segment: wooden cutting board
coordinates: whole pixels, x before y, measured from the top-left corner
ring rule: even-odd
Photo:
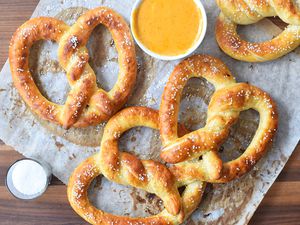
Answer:
[[[6,171],[10,164],[16,160],[22,158],[22,156],[4,143],[0,141],[0,224],[44,224],[86,224],[83,220],[73,212],[67,200],[66,191],[66,187],[58,179],[54,178],[52,183],[45,195],[34,201],[23,202],[12,197],[6,189],[5,184],[5,177]],[[288,224],[300,224],[300,144],[298,146],[285,168],[272,187],[257,210],[249,224],[265,224],[281,225]],[[8,54],[8,45],[12,34],[18,26],[30,17],[39,0],[0,0],[0,69],[6,61]],[[280,26],[284,25],[279,20],[273,21]]]

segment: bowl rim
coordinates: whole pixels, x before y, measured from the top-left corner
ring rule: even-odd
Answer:
[[[138,45],[144,52],[153,57],[157,59],[170,61],[172,60],[176,60],[184,58],[190,55],[200,46],[203,41],[207,31],[207,16],[206,11],[201,1],[202,0],[192,0],[195,2],[201,13],[203,24],[201,33],[199,36],[197,41],[195,41],[192,47],[188,49],[188,51],[182,54],[173,56],[160,55],[150,50],[139,40],[134,31],[133,26],[134,14],[135,10],[139,7],[143,0],[136,0],[132,8],[130,16],[130,28],[134,39]]]
[[[32,201],[42,196],[46,191],[51,182],[52,178],[52,171],[50,167],[43,162],[39,161],[38,160],[34,158],[25,157],[14,161],[7,169],[6,171],[5,182],[5,186],[9,193],[15,198],[19,200],[28,201]],[[47,175],[47,181],[45,186],[43,190],[35,195],[31,195],[27,196],[30,198],[23,198],[20,196],[19,196],[13,191],[8,183],[9,176],[8,178],[9,173],[17,163],[21,161],[25,161],[26,160],[32,161],[40,165],[43,170],[44,170],[46,175]],[[49,169],[49,171],[46,170]]]

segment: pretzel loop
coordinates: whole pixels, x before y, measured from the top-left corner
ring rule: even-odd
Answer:
[[[176,164],[170,168],[172,172],[179,181],[184,183],[199,180],[210,182],[227,182],[241,176],[250,170],[262,156],[265,152],[267,148],[267,144],[271,141],[275,133],[277,126],[277,110],[274,102],[265,92],[253,86],[243,83],[235,83],[231,74],[224,64],[218,60],[208,56],[193,56],[177,66],[171,75],[164,91],[160,111],[160,130],[164,147],[161,156],[165,161]],[[180,96],[185,83],[191,75],[197,77],[203,76],[216,85],[216,90],[212,97],[208,107],[206,125],[202,128],[178,138],[176,129],[176,123],[178,115]],[[219,147],[226,139],[229,133],[229,129],[238,119],[240,112],[249,109],[253,109],[258,111],[260,115],[260,121],[258,129],[252,141],[244,153],[236,159],[229,162],[223,163],[217,153]],[[175,86],[175,85],[184,81],[183,85]],[[224,81],[222,86],[215,84]],[[202,155],[202,160],[197,159]],[[186,68],[193,68],[191,71]]]
[[[32,19],[23,24],[15,33],[11,41],[9,56],[11,70],[14,83],[21,96],[30,108],[42,118],[58,124],[68,128],[72,126],[77,127],[85,127],[97,124],[108,119],[126,102],[135,82],[136,76],[136,61],[134,44],[128,27],[124,19],[112,10],[104,7],[100,7],[89,11],[81,16],[71,28],[63,22],[57,19],[41,17]],[[59,43],[58,54],[59,62],[66,72],[67,78],[71,88],[64,105],[59,105],[47,100],[39,91],[33,79],[29,69],[29,51],[32,45],[39,40],[53,40]],[[111,91],[107,92],[101,89],[97,88],[96,79],[96,75],[88,63],[89,57],[87,48],[85,47],[91,33],[98,24],[103,24],[109,29],[115,42],[119,55],[120,70],[117,82]]]
[[[216,38],[219,45],[224,52],[233,58],[243,61],[254,62],[262,62],[276,59],[288,53],[297,48],[300,44],[300,12],[293,0],[272,0],[274,1],[266,0],[217,0],[218,5],[222,11],[217,20],[216,27]],[[277,15],[284,21],[289,24],[283,32],[271,40],[258,43],[254,43],[243,40],[237,33],[237,24],[246,25],[255,23],[264,18]]]
[[[214,130],[205,130],[201,129],[190,133],[178,139],[177,130],[177,122],[181,95],[184,87],[189,79],[193,77],[203,77],[213,84],[216,90],[222,89],[224,86],[228,86],[234,84],[235,80],[228,69],[222,62],[215,58],[208,56],[194,56],[185,60],[175,67],[175,68],[167,83],[163,93],[161,106],[160,109],[160,131],[163,144],[164,147],[161,154],[162,159],[170,163],[176,163],[204,155],[203,162],[215,166],[211,166],[211,170],[207,171],[210,178],[215,179],[219,178],[220,174],[220,161],[215,153],[218,149],[219,144],[222,142],[222,136],[226,135],[225,130],[215,126],[214,128],[216,132],[211,132]],[[206,168],[205,166],[201,166],[202,170]]]
[[[233,0],[235,1],[229,0],[216,0],[217,3],[222,12],[231,20],[236,23],[246,25],[250,24],[255,23],[264,18],[267,17],[279,16],[283,21],[289,24],[296,25],[300,25],[300,12],[297,6],[293,0]]]
[[[78,167],[74,171],[70,178],[68,188],[68,197],[72,207],[76,212],[89,222],[93,224],[109,224],[113,223],[128,224],[179,224],[195,210],[201,199],[206,184],[199,181],[188,184],[181,197],[178,191],[178,187],[184,185],[183,183],[179,185],[173,175],[163,164],[150,160],[140,160],[135,156],[131,154],[118,151],[118,140],[124,131],[137,126],[146,126],[154,129],[158,129],[158,112],[148,108],[140,107],[131,107],[123,110],[110,119],[105,129],[101,144],[101,151],[85,161]],[[157,215],[145,218],[132,218],[112,215],[97,209],[89,203],[87,195],[88,187],[93,179],[100,174],[102,174],[111,181],[124,185],[130,185],[137,188],[140,188],[151,193],[154,193],[162,199],[166,209]]]

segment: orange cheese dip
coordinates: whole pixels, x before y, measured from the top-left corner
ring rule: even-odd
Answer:
[[[203,24],[201,12],[199,8],[193,0],[143,0],[133,14],[133,18],[132,23],[133,27],[133,31],[137,39],[147,48],[151,51],[157,54],[167,56],[177,56],[185,53],[195,44],[201,33]]]

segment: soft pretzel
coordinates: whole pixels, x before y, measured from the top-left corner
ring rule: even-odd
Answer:
[[[34,112],[41,118],[58,124],[68,128],[72,126],[77,127],[84,127],[97,124],[110,118],[126,101],[133,88],[135,82],[137,69],[134,43],[131,36],[128,26],[122,17],[112,10],[104,7],[100,7],[89,11],[82,15],[72,27],[57,19],[41,17],[32,19],[23,24],[15,33],[12,38],[9,51],[9,60],[14,84],[23,99],[31,109]],[[55,41],[59,44],[58,53],[59,62],[66,72],[66,75],[71,88],[64,105],[58,105],[46,99],[40,92],[35,83],[30,72],[28,63],[30,47],[37,41],[42,39]],[[117,83],[108,93],[97,87],[96,80],[96,75],[88,63],[89,57],[86,44],[94,28],[101,23],[108,28],[111,33],[117,48],[120,68]]]
[[[216,1],[222,12],[219,16],[216,23],[216,38],[220,47],[225,53],[234,58],[242,61],[255,62],[262,62],[276,59],[289,53],[300,45],[300,11],[294,1],[290,0],[216,0]],[[271,40],[258,43],[248,42],[240,37],[237,32],[237,24],[247,25],[248,24],[252,24],[266,17],[270,17],[271,16],[278,16],[289,25],[285,29],[281,34]]]
[[[151,160],[140,160],[134,155],[124,152],[120,152],[118,148],[118,141],[121,135],[126,131],[137,126],[146,126],[154,129],[158,129],[158,112],[149,108],[141,107],[127,108],[118,113],[110,119],[105,128],[101,144],[101,151],[83,162],[77,167],[69,179],[68,190],[68,198],[74,210],[87,221],[92,224],[137,224],[135,225],[147,224],[151,225],[158,224],[179,224],[195,210],[201,199],[205,187],[204,183],[199,181],[186,183],[182,182],[178,184],[177,180],[165,165]],[[124,185],[130,185],[155,194],[163,200],[166,209],[157,215],[145,218],[133,218],[109,214],[92,206],[88,200],[87,191],[92,180],[101,174],[112,181]],[[178,187],[187,185],[181,197],[179,196]]]
[[[160,130],[163,146],[161,157],[167,162],[175,164],[170,170],[180,182],[192,182],[196,180],[211,182],[227,182],[243,175],[250,170],[265,153],[268,145],[271,141],[277,128],[278,118],[276,105],[268,94],[256,87],[245,83],[236,83],[234,78],[226,66],[219,60],[210,56],[199,55],[188,58],[176,66],[168,81],[163,93],[160,109]],[[206,126],[202,128],[187,134],[179,138],[177,134],[177,123],[180,99],[182,91],[186,83],[192,77],[203,77],[215,86],[215,91],[208,106]],[[218,149],[228,136],[230,126],[234,124],[238,119],[240,112],[249,109],[253,109],[259,112],[260,116],[259,126],[249,146],[241,156],[231,161],[223,163],[221,159],[218,155]]]

